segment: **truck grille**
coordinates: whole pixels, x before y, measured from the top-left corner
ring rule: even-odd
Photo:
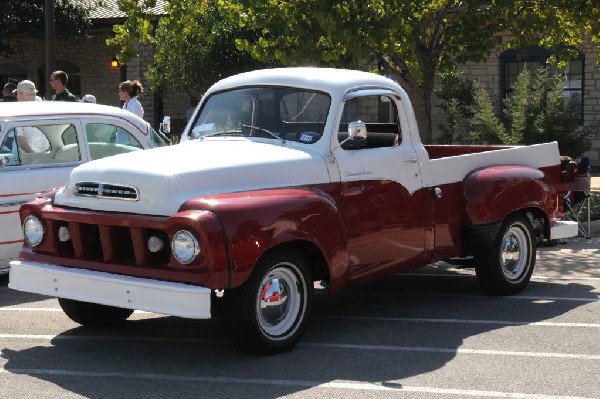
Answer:
[[[77,196],[81,196],[102,198],[117,199],[133,201],[139,201],[139,192],[137,188],[129,186],[111,183],[99,182],[80,182],[74,185],[73,194]]]
[[[44,253],[52,253],[62,257],[115,264],[145,266],[156,266],[168,264],[171,256],[168,236],[165,231],[160,228],[158,223],[153,223],[154,226],[132,226],[127,222],[128,226],[83,223],[74,220],[68,221],[46,220],[48,236],[46,242],[38,249]],[[163,248],[157,252],[150,252],[147,245],[148,239],[153,236],[160,238],[165,244]],[[59,241],[59,231],[60,227],[68,227],[71,239],[65,242]]]

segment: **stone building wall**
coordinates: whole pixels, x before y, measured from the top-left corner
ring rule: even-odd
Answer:
[[[593,123],[600,123],[600,66],[597,62],[598,46],[588,40],[580,49],[585,54],[583,102],[583,112],[584,126],[588,126]],[[468,63],[460,68],[464,75],[480,82],[494,100],[501,96],[501,65],[500,56],[506,49],[505,44],[501,44],[488,56],[485,62],[479,63]],[[432,109],[433,142],[437,141],[441,134],[438,125],[444,121],[443,114],[440,108],[440,100],[434,95]],[[591,150],[584,154],[589,156],[592,166],[600,171],[600,130],[591,136],[592,141]],[[436,88],[440,87],[441,82],[437,81]],[[507,38],[504,38],[503,43],[505,43]]]
[[[156,106],[157,97],[144,77],[148,67],[153,61],[153,51],[151,46],[140,47],[140,57],[130,61],[123,69],[113,69],[109,67],[109,62],[117,53],[117,49],[106,45],[105,40],[112,36],[112,30],[107,28],[93,30],[88,37],[79,37],[66,41],[57,41],[56,48],[56,59],[66,61],[80,67],[80,73],[81,93],[74,93],[79,97],[85,94],[92,94],[96,96],[98,103],[121,107],[118,90],[119,83],[123,80],[140,80],[144,87],[144,92],[140,98],[144,111],[144,119],[155,126],[155,119],[161,119]],[[46,93],[45,98],[49,98],[53,93],[48,85],[46,76],[44,82],[40,81],[37,71],[45,65],[45,43],[43,39],[36,39],[29,37],[21,37],[10,40],[10,44],[15,50],[13,55],[6,57],[0,56],[0,65],[7,63],[14,63],[24,68],[27,72],[27,78],[35,83],[41,93]],[[169,114],[174,122],[175,126],[182,125],[185,120],[185,111],[189,103],[189,97],[167,92],[162,98],[164,116]]]

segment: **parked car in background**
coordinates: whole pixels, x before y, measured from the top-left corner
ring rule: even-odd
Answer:
[[[23,237],[18,211],[21,204],[35,198],[41,193],[65,185],[72,168],[88,161],[113,155],[168,145],[168,139],[153,129],[147,122],[131,113],[116,107],[83,103],[45,102],[23,102],[0,105],[0,273],[8,273],[9,261],[17,257],[22,245]]]

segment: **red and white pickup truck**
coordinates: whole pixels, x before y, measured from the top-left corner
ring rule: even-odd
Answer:
[[[269,353],[287,350],[300,340],[313,306],[313,282],[320,281],[333,295],[348,285],[422,266],[435,261],[471,256],[483,290],[499,295],[517,293],[528,284],[536,258],[536,238],[557,239],[577,235],[577,224],[561,221],[560,163],[557,143],[517,147],[422,145],[412,107],[404,90],[391,79],[370,73],[336,69],[288,68],[253,71],[221,80],[206,92],[183,136],[181,145],[126,154],[87,163],[74,169],[66,185],[20,207],[25,241],[19,260],[11,263],[9,288],[59,297],[62,310],[74,321],[89,326],[122,322],[136,309],[189,318],[211,318],[211,309],[221,309],[237,342],[250,351]]]

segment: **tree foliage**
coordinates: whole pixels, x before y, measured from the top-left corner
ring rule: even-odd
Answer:
[[[577,157],[591,148],[590,135],[594,129],[598,130],[598,126],[593,125],[586,128],[579,126],[580,118],[573,103],[563,96],[564,71],[548,68],[540,68],[532,72],[525,70],[519,74],[512,88],[513,93],[509,98],[496,102],[481,85],[459,75],[452,80],[445,80],[450,86],[443,91],[450,94],[446,96],[444,102],[452,104],[459,100],[451,94],[462,94],[462,98],[472,99],[472,102],[463,102],[460,112],[447,105],[442,106],[451,121],[455,122],[448,131],[445,141],[467,144],[532,144],[555,141],[559,142],[559,149],[562,155]],[[471,94],[461,93],[451,89],[458,86],[473,90]]]
[[[595,0],[581,0],[575,3],[565,0],[335,0],[299,0],[289,1],[267,0],[168,0],[168,12],[186,9],[191,15],[178,28],[149,41],[164,46],[173,45],[173,59],[184,58],[173,41],[177,37],[193,37],[195,28],[191,22],[218,17],[228,20],[222,22],[236,38],[237,49],[247,52],[255,59],[265,62],[278,62],[285,65],[318,65],[371,69],[393,77],[404,86],[412,100],[421,128],[424,141],[431,141],[431,101],[436,73],[468,61],[481,62],[499,42],[502,32],[514,35],[508,45],[514,47],[537,44],[552,48],[581,45],[585,34],[600,42],[600,8]],[[118,31],[116,44],[124,45],[125,51],[131,48],[129,39],[147,39],[147,31],[137,33],[136,29],[147,29],[140,19],[135,19],[133,24],[127,23]],[[137,4],[137,0],[119,0],[122,9]],[[208,14],[206,3],[217,4]],[[136,18],[136,11],[127,14]],[[208,24],[218,29],[222,25]],[[200,69],[206,64],[196,63]],[[203,44],[191,41],[190,45]]]
[[[14,49],[9,45],[8,40],[19,35],[28,34],[37,37],[43,37],[45,32],[45,9],[43,0],[3,0],[2,7],[2,22],[0,32],[0,55],[8,56],[14,53]],[[81,4],[66,0],[55,0],[55,24],[56,36],[59,38],[68,38],[82,35],[89,24],[89,10]]]
[[[127,8],[121,8],[129,14],[128,21],[123,25],[114,26],[115,37],[108,42],[122,47],[121,58],[127,60],[137,55],[139,43],[152,43],[155,47],[154,64],[149,67],[146,77],[154,89],[173,89],[191,95],[201,93],[217,80],[234,74],[253,69],[264,68],[266,64],[253,58],[247,52],[236,49],[235,39],[246,38],[253,34],[224,18],[217,5],[216,0],[185,0],[171,1],[166,8],[168,15],[159,19],[155,25],[150,24],[156,18],[147,10],[155,6],[155,0],[151,0],[141,3],[130,3]]]
[[[436,73],[468,61],[482,61],[499,42],[501,32],[514,34],[509,46],[518,46],[536,44],[552,47],[581,44],[585,33],[598,39],[600,9],[593,0],[583,0],[573,7],[573,2],[560,0],[497,0],[493,1],[457,0],[352,0],[340,1],[298,0],[290,2],[255,0],[220,0],[220,4],[230,12],[229,16],[243,26],[261,31],[256,40],[239,40],[238,45],[261,60],[276,59],[285,64],[311,63],[364,68],[365,62],[370,62],[383,73],[395,77],[407,90],[416,108],[425,141],[430,141],[430,107]]]

